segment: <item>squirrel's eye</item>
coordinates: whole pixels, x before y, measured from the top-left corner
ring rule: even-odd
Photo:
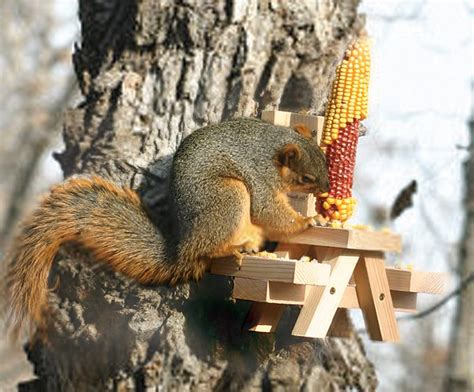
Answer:
[[[310,175],[303,175],[302,177],[302,181],[305,183],[311,183],[315,182],[316,178]]]

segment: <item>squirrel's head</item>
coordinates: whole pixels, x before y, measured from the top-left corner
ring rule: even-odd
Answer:
[[[288,188],[288,191],[295,191],[316,194],[329,191],[329,181],[325,155],[316,143],[311,138],[311,134],[306,130],[302,133],[299,129],[295,129],[301,136],[294,142],[284,145],[282,149],[278,151],[276,159],[280,174]]]

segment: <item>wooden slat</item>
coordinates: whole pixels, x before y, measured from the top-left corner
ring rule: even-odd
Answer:
[[[297,305],[304,305],[305,295],[307,289],[305,285],[298,285],[290,283],[278,282],[271,282],[246,278],[236,278],[234,280],[233,298],[258,302],[275,303]]]
[[[238,299],[251,300],[257,302],[264,302],[268,303],[268,294],[269,286],[268,281],[259,280],[247,278],[243,278],[235,277],[233,283],[233,293],[232,295],[234,299]]]
[[[297,124],[304,124],[313,131],[315,131],[317,135],[316,139],[318,144],[321,144],[322,133],[324,121],[324,117],[290,112],[280,111],[262,111],[261,119],[265,121],[273,124],[282,126],[291,127]]]
[[[279,258],[285,259],[285,257],[296,260],[300,259],[301,257],[310,253],[311,245],[301,244],[295,244],[279,243],[277,249],[274,253],[278,255],[283,255]]]
[[[236,278],[234,280],[233,298],[238,299],[259,302],[275,303],[297,305],[304,305],[306,286],[302,285],[296,285],[289,283],[275,282],[271,282],[246,278]],[[283,289],[283,292],[278,293],[279,289]],[[287,285],[286,287],[278,286],[279,285]],[[300,290],[293,290],[292,288],[296,288]],[[290,289],[288,286],[292,286]]]
[[[275,331],[284,310],[284,305],[278,304],[272,304],[256,302],[253,303],[245,321],[244,325],[244,329],[256,332],[270,333]]]
[[[324,247],[315,246],[311,247],[311,255],[316,258],[319,262],[324,263],[328,263],[332,265],[333,265],[337,258],[341,253],[343,249],[331,247]]]
[[[324,338],[328,331],[346,289],[347,285],[357,263],[359,256],[356,252],[345,251],[348,252],[339,256],[335,262],[330,275],[327,285],[323,287],[317,286],[310,287],[303,307],[292,331],[292,335],[319,338]]]
[[[398,234],[363,230],[322,227],[312,227],[305,231],[289,238],[287,242],[305,244],[319,246],[335,247],[339,248],[359,250],[384,251],[388,251],[401,252],[401,238]]]
[[[322,264],[281,259],[271,259],[253,256],[247,256],[242,259],[241,267],[231,259],[218,259],[214,261],[211,266],[211,273],[215,274],[266,280],[299,284],[318,285],[324,285],[328,280],[330,272],[330,266]]]
[[[373,340],[386,341],[390,341],[394,342],[399,341],[399,333],[397,323],[395,318],[393,305],[384,265],[383,254],[362,257],[354,271],[354,276],[358,300],[363,313],[366,326],[369,336]]]
[[[329,278],[329,268],[323,264],[301,262],[292,260],[268,259],[261,257],[249,256],[244,258],[241,270],[233,258],[217,259],[212,263],[211,273],[223,275],[246,277],[256,279],[269,280],[292,283],[311,284],[317,284],[322,285],[326,284]],[[390,290],[412,293],[443,294],[449,278],[449,274],[437,272],[413,271],[386,267],[386,273]],[[307,245],[291,244],[282,244],[278,247],[284,253],[288,252],[289,257],[298,257],[310,252]],[[318,258],[327,261],[335,259],[342,249],[326,248],[327,252],[321,253],[325,248],[321,248],[316,251]],[[317,277],[312,278],[315,272]],[[305,276],[306,272],[310,275]]]
[[[352,309],[356,309],[360,308],[359,303],[357,296],[357,294],[354,286],[347,286],[344,292],[344,294],[338,307]]]
[[[309,290],[309,286],[303,285],[298,285],[289,283],[279,282],[268,282],[268,289],[267,296],[269,302],[276,303],[281,303],[285,304],[296,303],[297,301],[301,301],[301,303],[304,303],[307,291]]]
[[[391,290],[410,292],[438,294],[442,294],[445,290],[448,281],[449,275],[445,273],[414,271],[386,267],[386,273]]]
[[[317,214],[316,207],[316,200],[317,202],[316,196],[310,193],[293,192],[287,194],[289,203],[293,208],[295,210],[300,214],[305,217],[312,217]]]
[[[367,230],[361,230],[349,229],[349,249],[355,249],[381,251],[388,251],[401,252],[402,245],[401,240],[401,236],[397,234],[388,232],[382,232]]]
[[[395,312],[399,312],[412,313],[416,312],[417,298],[417,293],[410,293],[390,290],[390,294],[391,292],[392,301]],[[342,299],[340,305],[341,308],[356,309],[360,309],[360,305],[355,286],[348,286],[345,291]]]
[[[417,309],[417,293],[412,293],[392,290],[390,291],[394,308],[396,312],[416,313]]]
[[[309,290],[308,286],[279,282],[271,282],[246,278],[235,278],[234,283],[233,298],[258,302],[275,303],[290,305],[304,305],[305,297]],[[416,311],[417,294],[397,291],[391,291],[392,299],[395,312],[407,312],[412,313]],[[359,302],[356,291],[355,286],[347,286],[338,308],[355,309],[360,309]]]

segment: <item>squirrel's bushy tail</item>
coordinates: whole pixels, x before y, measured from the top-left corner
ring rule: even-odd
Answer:
[[[68,241],[75,241],[90,249],[97,259],[113,266],[113,269],[135,279],[141,283],[166,283],[174,280],[172,263],[167,258],[164,239],[158,229],[150,220],[137,194],[130,189],[117,186],[98,177],[86,179],[74,179],[53,188],[30,218],[24,224],[7,257],[5,284],[7,315],[7,328],[11,329],[12,335],[16,337],[24,325],[41,327],[47,298],[49,272],[55,255],[61,245]]]

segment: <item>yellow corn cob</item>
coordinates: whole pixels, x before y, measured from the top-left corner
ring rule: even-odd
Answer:
[[[325,121],[323,131],[323,140],[324,144],[329,145],[338,138],[340,129],[345,127],[355,120],[362,120],[367,117],[368,101],[368,92],[370,69],[370,52],[369,43],[367,38],[362,38],[350,45],[345,54],[343,61],[336,67],[336,77],[332,89],[330,100],[326,110]]]

